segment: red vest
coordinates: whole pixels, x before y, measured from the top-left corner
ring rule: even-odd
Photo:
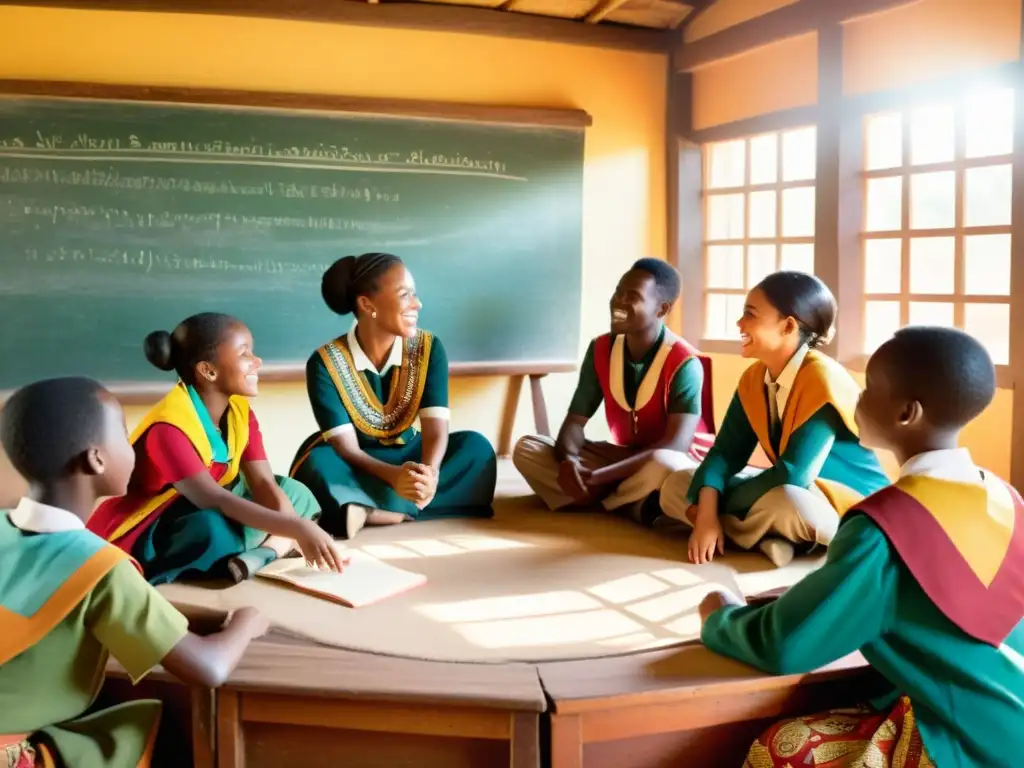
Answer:
[[[699,462],[713,442],[714,424],[711,360],[699,354],[698,350],[666,329],[662,343],[640,385],[634,403],[627,402],[624,391],[625,337],[606,334],[595,339],[594,352],[595,371],[603,394],[606,418],[614,441],[618,445],[641,447],[651,445],[663,437],[667,423],[670,383],[681,366],[692,357],[697,356],[705,370],[701,402],[701,415],[690,452]]]

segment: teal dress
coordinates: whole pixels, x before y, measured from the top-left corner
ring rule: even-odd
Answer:
[[[344,533],[343,508],[350,503],[403,514],[418,520],[460,516],[491,517],[496,481],[496,455],[488,439],[473,430],[450,433],[433,500],[422,510],[396,493],[385,481],[350,465],[331,446],[328,439],[345,430],[353,430],[361,449],[373,458],[392,465],[423,461],[422,437],[413,424],[418,416],[448,418],[448,360],[440,340],[422,330],[413,339],[399,340],[383,372],[379,374],[360,349],[354,331],[320,348],[308,361],[306,369],[307,392],[319,429],[301,445],[289,474],[311,490],[324,511],[320,522],[329,533]]]

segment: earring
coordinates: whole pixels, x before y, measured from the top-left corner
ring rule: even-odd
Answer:
[[[216,380],[216,374],[210,374],[207,376],[208,380],[212,382]]]
[[[372,319],[376,319],[377,318],[377,314],[375,310],[371,312],[371,317]]]

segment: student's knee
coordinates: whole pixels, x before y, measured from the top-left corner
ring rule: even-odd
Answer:
[[[788,529],[798,530],[802,535],[788,538],[796,538],[810,540],[826,545],[830,543],[838,528],[840,517],[825,496],[814,486],[808,488],[792,485],[783,485],[772,489],[766,493],[753,505],[752,510],[763,509],[771,509],[776,516],[775,528],[784,533]]]
[[[695,473],[696,468],[686,468],[670,473],[661,485],[660,498],[661,509],[665,515],[687,523],[686,512],[690,505],[688,498],[689,489]]]
[[[301,482],[289,477],[277,476],[278,485],[285,494],[300,517],[311,519],[317,517],[320,512],[320,507],[311,490]]]
[[[497,460],[495,451],[490,441],[481,433],[474,431],[460,431],[453,434],[450,439],[450,447],[460,451],[464,451],[475,459],[476,463],[483,465],[496,464]]]
[[[539,464],[556,464],[556,460],[554,448],[554,441],[550,438],[534,435],[525,435],[518,440],[513,450],[512,458],[513,464],[522,475],[527,477],[531,475],[533,467]]]

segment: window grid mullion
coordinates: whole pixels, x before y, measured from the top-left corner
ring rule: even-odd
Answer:
[[[954,112],[955,207],[954,238],[954,294],[960,297],[964,296],[965,272],[964,252],[965,248],[964,226],[965,214],[966,132],[966,111],[963,105],[958,104]],[[962,299],[953,301],[954,327],[964,328],[965,318],[965,304]]]
[[[910,184],[911,150],[911,119],[908,111],[902,111],[901,116],[902,140],[901,173],[902,182],[901,189],[901,294],[906,295],[910,293],[910,207],[911,203]],[[900,299],[900,326],[904,328],[909,322],[909,299]]]

